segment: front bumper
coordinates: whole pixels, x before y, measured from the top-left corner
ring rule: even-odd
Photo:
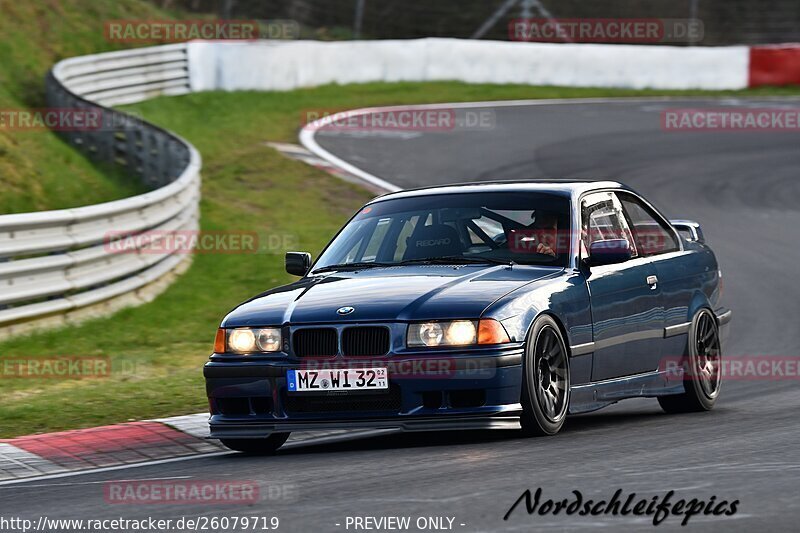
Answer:
[[[275,432],[311,431],[341,429],[397,429],[405,431],[482,430],[491,429],[519,429],[521,405],[516,404],[507,406],[510,414],[500,413],[489,415],[457,416],[450,415],[435,417],[416,417],[358,420],[304,421],[251,421],[246,423],[226,422],[210,423],[211,432],[209,438],[218,439],[265,438]]]
[[[345,358],[330,359],[329,363],[339,366],[388,366],[390,391],[331,393],[287,393],[286,372],[290,369],[320,368],[298,360],[246,361],[243,357],[231,362],[222,357],[215,357],[203,367],[211,414],[210,423],[210,438],[262,438],[274,432],[333,429],[397,429],[409,431],[519,428],[523,348],[517,348],[477,355],[456,355],[444,357],[404,357],[396,355],[373,359],[367,364],[349,361]]]

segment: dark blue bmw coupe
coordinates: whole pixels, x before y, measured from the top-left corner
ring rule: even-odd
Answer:
[[[516,428],[529,435],[553,435],[561,429],[568,414],[592,411],[629,397],[656,397],[667,412],[711,410],[720,390],[722,333],[732,314],[720,305],[721,272],[698,224],[690,221],[668,221],[639,194],[616,182],[538,181],[464,184],[403,191],[379,197],[360,209],[313,263],[308,253],[291,252],[286,255],[286,270],[302,279],[251,298],[226,315],[217,333],[214,351],[204,368],[211,413],[211,435],[233,449],[253,453],[270,453],[282,445],[292,430],[390,428],[413,430]]]

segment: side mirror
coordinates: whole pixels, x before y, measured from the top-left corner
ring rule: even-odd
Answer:
[[[699,223],[689,220],[670,220],[671,225],[687,240],[691,242],[697,242],[701,244],[705,242],[703,231]]]
[[[607,240],[595,241],[591,243],[587,263],[590,266],[598,266],[622,263],[632,258],[632,252],[629,244],[626,239],[609,239]]]
[[[307,274],[311,267],[311,254],[307,252],[287,252],[285,256],[285,269],[290,274],[301,277]]]

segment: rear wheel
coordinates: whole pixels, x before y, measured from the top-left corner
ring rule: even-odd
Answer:
[[[275,453],[286,441],[291,433],[285,433],[273,433],[266,438],[250,439],[221,439],[222,444],[230,449],[252,455],[270,455]]]
[[[715,317],[709,309],[702,309],[695,316],[690,327],[687,351],[687,357],[684,369],[684,382],[685,392],[678,395],[664,396],[657,398],[661,406],[668,413],[698,412],[712,409],[718,396],[721,383],[721,360],[722,356],[718,325]]]
[[[554,319],[546,315],[537,319],[532,328],[526,345],[525,358],[523,365],[523,382],[521,403],[523,407],[523,415],[521,419],[523,434],[530,436],[554,435],[561,429],[566,418],[570,395],[570,378],[568,354],[564,340],[559,328]]]

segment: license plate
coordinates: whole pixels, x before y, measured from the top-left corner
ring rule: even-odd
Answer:
[[[345,369],[287,370],[287,384],[289,392],[326,391],[371,390],[381,390],[389,388],[387,370],[386,368],[367,368],[363,369]]]

